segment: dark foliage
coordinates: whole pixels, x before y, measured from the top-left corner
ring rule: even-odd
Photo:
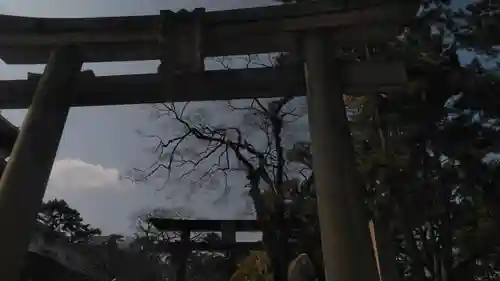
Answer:
[[[63,200],[53,199],[42,204],[42,208],[38,214],[37,220],[42,224],[48,227],[52,230],[67,236],[70,242],[77,243],[88,242],[92,236],[101,234],[100,230],[96,228],[92,228],[89,224],[85,224],[82,217],[78,211],[68,206],[68,204]]]

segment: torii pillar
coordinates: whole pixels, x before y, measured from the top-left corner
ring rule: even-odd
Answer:
[[[76,47],[61,47],[53,52],[39,82],[30,108],[21,129],[0,183],[0,281],[17,281],[20,275],[29,244],[36,219],[45,191],[70,107],[73,92],[72,87],[82,66],[82,59]]]
[[[357,179],[353,146],[341,90],[341,77],[338,66],[333,58],[336,48],[330,44],[327,33],[320,30],[307,32],[304,36],[303,49],[305,60],[310,133],[312,141],[313,166],[318,205],[318,214],[320,223],[322,246],[326,281],[375,281],[379,279],[368,226],[368,221],[365,216],[361,194],[361,186]]]

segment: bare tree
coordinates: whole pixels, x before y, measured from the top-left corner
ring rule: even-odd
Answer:
[[[180,127],[175,135],[165,139],[159,134],[144,134],[144,136],[156,140],[157,144],[153,150],[156,155],[154,163],[146,169],[135,169],[131,175],[134,180],[143,181],[159,175],[166,178],[168,183],[174,180],[185,182],[189,181],[193,187],[205,186],[209,183],[221,184],[222,195],[226,194],[232,186],[239,184],[246,187],[254,208],[256,217],[263,227],[264,241],[274,263],[277,281],[286,278],[286,260],[278,254],[285,252],[287,237],[284,222],[287,198],[294,192],[312,183],[312,177],[310,161],[303,157],[299,164],[287,160],[287,150],[294,148],[293,143],[286,144],[283,137],[286,128],[299,121],[303,121],[306,113],[303,99],[288,97],[272,99],[256,99],[248,101],[229,101],[226,108],[235,116],[239,116],[237,122],[227,119],[215,112],[210,112],[211,121],[203,113],[203,109],[189,103],[177,104],[158,104],[153,107],[158,118],[171,118]],[[268,64],[263,64],[261,59],[251,56],[245,57],[243,67],[252,67],[273,66],[276,60],[270,55]],[[230,61],[220,58],[214,59],[224,68],[231,68]],[[295,158],[300,150],[304,150],[307,146],[299,143],[295,147]],[[239,180],[231,182],[230,178],[236,176]]]

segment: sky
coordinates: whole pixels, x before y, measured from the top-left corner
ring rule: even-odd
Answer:
[[[226,219],[248,217],[251,206],[240,181],[234,179],[235,185],[220,203],[221,189],[193,189],[183,182],[172,182],[161,188],[160,182],[151,182],[137,185],[119,176],[132,168],[143,168],[152,162],[151,146],[155,144],[140,136],[136,130],[152,132],[161,131],[163,136],[167,137],[175,131],[171,122],[161,123],[155,122],[150,105],[134,105],[132,106],[119,106],[72,108],[68,118],[49,182],[45,199],[57,198],[64,199],[82,214],[86,222],[102,229],[105,234],[114,233],[131,234],[134,216],[141,212],[160,207],[178,210],[184,215],[196,218],[213,218]],[[163,9],[192,9],[196,7],[204,7],[208,10],[215,10],[239,8],[272,4],[271,0],[88,0],[0,0],[0,14],[43,17],[95,17],[158,14]],[[158,61],[126,62],[84,64],[84,69],[93,69],[96,75],[147,73],[156,73]],[[7,65],[0,61],[0,80],[25,79],[27,72],[43,72],[43,66],[19,66]],[[3,114],[14,124],[20,126],[27,110],[4,110]],[[221,103],[205,104],[199,107],[211,112],[220,112]],[[307,136],[307,125],[301,123],[301,129]],[[466,55],[462,57],[466,60],[471,57]]]
[[[142,184],[134,184],[127,180],[121,180],[120,175],[132,168],[143,168],[152,161],[151,154],[148,150],[153,144],[139,135],[136,130],[163,130],[163,126],[155,129],[150,105],[133,105],[131,106],[119,106],[72,108],[67,121],[48,186],[45,199],[58,198],[65,199],[70,206],[80,211],[86,222],[102,229],[104,233],[131,233],[134,215],[153,208],[161,207],[177,209],[183,206],[181,214],[193,217],[227,219],[241,217],[249,208],[247,200],[241,188],[237,189],[223,203],[213,204],[220,196],[220,190],[190,190],[181,183],[170,184],[158,190],[160,185],[154,183]],[[0,13],[11,15],[45,17],[95,17],[158,14],[163,9],[192,9],[196,7],[204,7],[208,10],[230,9],[257,6],[269,4],[270,0],[114,0],[0,0]],[[157,61],[129,62],[84,64],[84,69],[93,69],[96,75],[155,73],[158,65]],[[27,72],[43,72],[43,66],[21,66],[7,65],[0,61],[0,80],[25,79]],[[20,126],[27,110],[4,110],[3,114],[14,124]]]

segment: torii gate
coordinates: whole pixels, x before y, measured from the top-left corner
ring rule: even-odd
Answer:
[[[357,181],[352,144],[342,94],[363,94],[400,88],[405,83],[405,71],[401,64],[364,62],[341,65],[334,60],[333,52],[341,46],[362,46],[366,43],[383,43],[399,34],[404,23],[412,19],[418,8],[418,1],[400,1],[396,5],[383,0],[359,0],[334,3],[319,2],[212,12],[196,9],[192,12],[162,12],[160,16],[80,19],[47,19],[0,16],[0,56],[6,63],[15,64],[47,63],[42,78],[33,77],[23,81],[0,81],[0,108],[24,108],[30,106],[0,184],[0,224],[4,230],[0,232],[0,280],[16,281],[25,255],[37,212],[41,203],[70,106],[79,106],[270,97],[303,94],[307,91],[314,166],[325,270],[327,281],[378,280],[368,227],[359,196],[360,187]],[[264,53],[268,52],[291,52],[305,61],[305,70],[295,67],[216,71],[204,71],[203,58],[213,56]],[[97,77],[79,75],[83,61],[90,62],[162,59],[158,74]]]

